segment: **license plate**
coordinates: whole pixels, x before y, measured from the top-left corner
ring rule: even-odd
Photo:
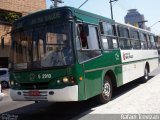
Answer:
[[[38,91],[29,91],[29,96],[40,96],[40,92]]]

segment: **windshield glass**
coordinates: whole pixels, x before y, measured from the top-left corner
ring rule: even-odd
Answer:
[[[36,68],[50,67],[59,66],[72,65],[73,63],[73,54],[71,40],[71,23],[67,23],[69,24],[62,24],[52,25],[54,24],[40,26],[32,29],[16,32],[13,33],[12,36],[11,58],[12,67],[15,69],[19,69]]]

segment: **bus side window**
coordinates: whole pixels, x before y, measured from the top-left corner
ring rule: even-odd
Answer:
[[[119,45],[121,49],[131,49],[131,43],[129,37],[129,32],[127,28],[120,26],[118,26],[119,40]]]
[[[80,24],[79,26],[80,36],[81,43],[82,47],[82,49],[87,49],[88,47],[87,40],[87,36],[84,30],[83,25]]]
[[[79,38],[81,39],[79,39],[81,46],[80,44],[81,49],[79,50],[78,51],[78,56],[79,62],[83,62],[95,57],[99,56],[100,55],[101,55],[100,47],[99,42],[98,30],[96,26],[92,25],[88,25],[88,27],[89,33],[87,37],[87,35],[84,31],[83,29],[83,25],[81,24],[78,25],[79,31]]]
[[[151,47],[151,42],[148,34],[146,34],[147,41],[148,47],[148,49],[151,49],[152,45]]]
[[[138,31],[134,31],[134,35],[135,43],[135,49],[141,49],[141,43],[139,38],[139,34]]]
[[[103,22],[99,22],[100,29],[100,33],[103,34],[104,34],[104,31]]]
[[[80,36],[81,45],[82,49],[88,49],[92,50],[97,49],[95,50],[99,49],[98,34],[98,32],[97,27],[93,26],[89,25],[91,26],[87,26],[89,27],[89,33],[88,37],[84,30],[82,25],[79,25],[80,34],[79,32]]]
[[[151,35],[149,36],[150,40],[152,49],[156,49],[156,43],[153,35]]]
[[[92,50],[96,50],[100,49],[99,43],[98,38],[99,40],[97,27],[93,26],[89,26],[89,36],[87,36],[87,39],[88,49]]]
[[[117,49],[118,47],[117,37],[114,36],[115,30],[111,23],[107,22],[100,22],[99,24],[101,33],[102,43],[104,50],[111,49]]]
[[[130,35],[132,47],[134,49],[140,49],[141,47],[140,41],[139,38],[138,31],[134,30],[135,29],[130,29]]]
[[[140,32],[140,36],[141,44],[142,49],[148,49],[147,41],[147,37],[145,33]]]

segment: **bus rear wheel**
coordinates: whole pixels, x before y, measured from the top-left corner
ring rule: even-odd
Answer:
[[[142,78],[142,82],[144,82],[144,83],[148,81],[149,79],[149,72],[147,68],[148,67],[145,67],[144,74],[144,76]]]
[[[97,96],[97,100],[99,102],[97,103],[104,104],[110,101],[112,96],[112,93],[113,89],[111,79],[110,80],[109,76],[105,76],[103,83],[103,89],[102,93]]]

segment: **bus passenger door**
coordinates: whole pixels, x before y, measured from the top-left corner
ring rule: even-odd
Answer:
[[[85,97],[88,98],[89,98],[98,94],[101,89],[101,81],[100,83],[101,77],[101,73],[96,71],[97,67],[98,69],[97,63],[99,62],[98,60],[101,56],[101,51],[99,43],[98,30],[96,26],[92,25],[85,25],[81,24],[77,27],[79,27],[79,33],[80,39],[79,37],[80,43],[80,44],[78,52],[78,59],[81,65],[82,63],[83,65],[84,73],[84,77],[85,83],[84,81]]]

